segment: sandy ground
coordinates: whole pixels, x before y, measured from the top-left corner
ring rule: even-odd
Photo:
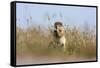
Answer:
[[[35,64],[40,64],[51,63],[55,63],[68,62],[73,62],[86,61],[95,61],[97,59],[95,57],[93,58],[79,57],[72,56],[66,57],[59,56],[61,57],[57,56],[59,57],[55,57],[41,56],[32,56],[29,55],[25,56],[17,56],[17,65],[22,65]]]

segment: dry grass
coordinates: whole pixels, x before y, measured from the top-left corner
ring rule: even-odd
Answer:
[[[24,55],[24,56],[30,54],[32,56],[47,56],[51,57],[62,56],[60,57],[65,56],[72,56],[92,58],[96,58],[96,37],[94,33],[90,31],[86,32],[81,31],[77,28],[75,27],[71,28],[67,26],[66,25],[65,31],[66,29],[66,52],[63,52],[62,48],[58,47],[54,48],[50,48],[48,47],[50,42],[52,41],[52,35],[47,31],[41,30],[43,29],[39,27],[41,26],[37,27],[32,26],[26,29],[22,29],[21,27],[17,27],[17,35],[16,33],[17,37],[16,35],[17,41],[16,39],[17,52],[17,56]]]

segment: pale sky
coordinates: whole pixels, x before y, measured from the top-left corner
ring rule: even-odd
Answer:
[[[53,5],[37,4],[21,3],[17,3],[16,6],[16,10],[17,22],[17,26],[26,27],[30,25],[26,22],[30,19],[31,21],[30,23],[34,25],[39,25],[45,27],[47,27],[49,24],[49,26],[54,24],[55,21],[59,21],[63,22],[64,25],[68,25],[73,26],[73,25],[78,26],[83,25],[84,22],[89,22],[87,23],[91,26],[95,26],[96,24],[96,8],[94,7],[88,7],[72,6],[67,6],[57,5]],[[50,20],[49,22],[47,18],[48,14],[50,16]]]

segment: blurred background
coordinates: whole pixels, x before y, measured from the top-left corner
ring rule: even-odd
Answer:
[[[16,6],[16,10],[17,17],[16,21],[17,27],[16,41],[17,51],[17,63],[18,65],[27,64],[33,64],[50,63],[69,62],[87,61],[95,61],[96,59],[96,8],[94,7],[87,7],[73,6],[69,6],[51,5],[35,4],[21,3],[17,3]],[[51,41],[53,41],[52,36],[52,32],[51,32],[54,28],[54,24],[57,20],[58,21],[62,22],[65,30],[66,44],[66,50],[64,53],[59,47],[55,49],[56,48],[48,48],[48,45],[49,47]]]

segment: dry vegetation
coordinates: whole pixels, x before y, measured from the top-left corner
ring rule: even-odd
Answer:
[[[51,32],[52,27],[49,27],[49,30],[45,30],[41,28],[43,27],[37,26],[32,25],[27,28],[23,29],[22,27],[18,26],[17,25],[16,32],[17,30],[16,39],[18,40],[16,40],[17,60],[17,64],[35,64],[35,63],[37,64],[41,62],[42,63],[46,63],[52,61],[51,63],[52,63],[58,60],[58,62],[69,62],[73,61],[71,62],[80,61],[91,61],[96,60],[96,34],[94,30],[90,29],[88,29],[89,25],[85,24],[84,27],[85,25],[85,31],[82,31],[80,28],[76,27],[65,26],[65,29],[66,33],[65,31],[66,43],[66,50],[64,53],[61,47],[55,47],[57,48],[49,47],[49,46],[52,40],[53,40],[52,37],[52,30]],[[49,18],[48,21],[50,20]],[[94,29],[96,29],[95,27]],[[73,59],[74,58],[76,59]]]
[[[25,56],[26,55],[30,54],[32,56],[47,56],[51,57],[64,56],[68,57],[67,56],[83,57],[90,58],[95,58],[96,56],[96,38],[95,33],[94,33],[90,31],[87,32],[81,31],[77,28],[75,27],[71,28],[67,26],[66,25],[65,31],[66,29],[66,52],[63,52],[62,48],[61,47],[51,48],[48,47],[50,43],[52,40],[52,34],[51,36],[50,31],[46,31],[42,30],[42,28],[40,26],[36,27],[32,26],[26,29],[23,29],[19,27],[17,27],[17,31],[16,38],[17,38],[16,42],[17,46],[16,44],[17,48],[17,54],[18,56],[23,55]]]

